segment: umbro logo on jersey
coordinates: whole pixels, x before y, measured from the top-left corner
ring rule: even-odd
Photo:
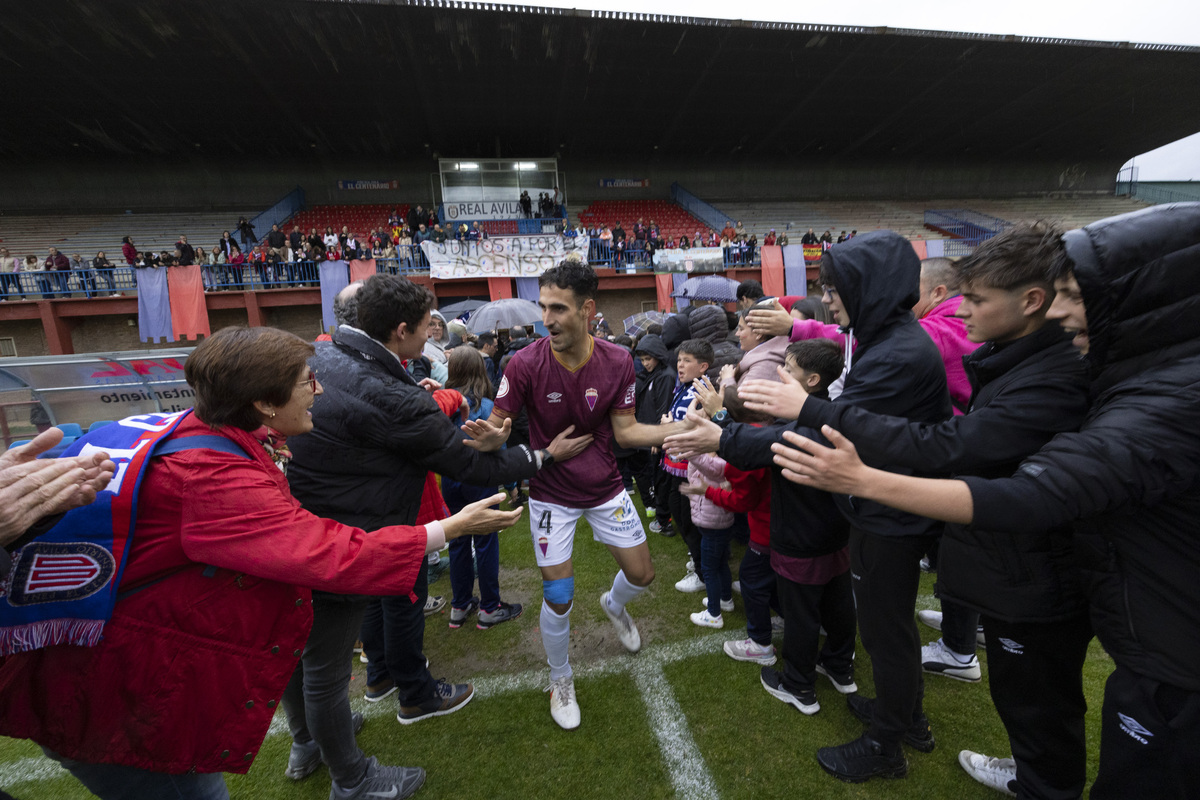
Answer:
[[[1132,738],[1145,745],[1149,744],[1148,739],[1154,737],[1153,733],[1131,717],[1122,713],[1118,713],[1118,717],[1120,721],[1120,729],[1126,733]]]
[[[1023,655],[1023,645],[1013,640],[1005,638],[1000,638],[999,640],[1003,649],[1007,652],[1017,655]]]
[[[546,398],[549,403],[560,403],[563,395],[559,392],[552,392],[548,394],[547,393]]]

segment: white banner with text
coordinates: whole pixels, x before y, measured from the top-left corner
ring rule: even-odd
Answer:
[[[577,245],[577,240],[556,235],[497,237],[475,241],[449,240],[441,244],[430,241],[421,242],[421,249],[429,263],[430,277],[440,279],[507,277],[515,278],[536,277],[557,264],[570,253],[577,253],[586,264],[588,252],[588,238],[581,238],[582,245]]]
[[[445,219],[449,221],[464,220],[500,220],[517,219],[523,217],[523,212],[518,200],[508,201],[448,202],[444,203],[443,208]]]

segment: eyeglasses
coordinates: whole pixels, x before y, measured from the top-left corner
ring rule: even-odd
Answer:
[[[297,386],[308,385],[311,391],[315,394],[317,385],[317,374],[316,370],[311,370],[308,377],[302,381],[297,383]]]
[[[828,297],[832,298],[838,294],[837,290],[834,286],[830,285],[822,285],[821,288],[823,297]]]

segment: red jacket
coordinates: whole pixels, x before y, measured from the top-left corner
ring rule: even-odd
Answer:
[[[704,495],[715,504],[734,512],[746,512],[751,541],[765,549],[770,548],[770,510],[771,480],[768,467],[747,471],[743,471],[727,463],[725,467],[725,478],[731,485],[731,489],[722,489],[709,485]]]
[[[310,588],[346,594],[410,594],[426,551],[425,527],[389,526],[370,533],[307,513],[291,495],[285,478],[251,434],[226,427],[218,432],[237,442],[252,459],[197,448],[153,460],[141,486],[133,545],[120,584],[121,598],[98,647],[56,646],[14,656],[0,662],[0,735],[29,739],[80,761],[120,764],[161,772],[246,772],[257,754],[281,696],[307,640],[312,620]],[[173,437],[214,433],[192,414],[179,425]]]

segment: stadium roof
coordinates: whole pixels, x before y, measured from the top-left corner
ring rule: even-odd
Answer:
[[[10,121],[0,132],[0,157],[127,155],[302,158],[317,155],[412,158],[427,155],[479,157],[560,153],[564,157],[664,157],[802,160],[983,156],[1027,160],[1121,160],[1200,130],[1200,48],[789,23],[731,21],[633,13],[580,11],[448,0],[333,2],[326,0],[107,0],[102,3],[44,0],[11,6],[0,18],[5,57],[1,69]]]

